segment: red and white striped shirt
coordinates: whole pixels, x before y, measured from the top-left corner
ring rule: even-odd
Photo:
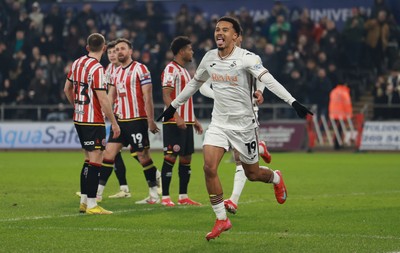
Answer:
[[[70,70],[66,78],[73,83],[74,91],[74,114],[73,118],[75,122],[84,123],[99,123],[104,124],[104,117],[99,100],[95,93],[95,90],[107,90],[107,87],[104,76],[104,69],[97,59],[85,55],[74,61]]]
[[[143,85],[152,85],[150,72],[147,67],[143,64],[136,61],[132,61],[129,65],[124,68],[121,66],[116,69],[114,77],[114,82],[117,93],[118,116],[120,120],[125,120],[141,118],[148,118],[145,110],[145,105],[143,97],[142,88]]]
[[[189,72],[185,68],[181,66],[175,61],[171,61],[165,68],[161,76],[162,84],[162,88],[171,88],[175,90],[171,94],[171,99],[173,100],[179,95],[191,78]],[[195,121],[193,105],[193,100],[191,96],[185,104],[184,104],[177,109],[178,114],[181,116],[186,123],[192,123]],[[172,122],[176,122],[174,118],[173,118],[168,121]]]
[[[109,63],[105,70],[105,74],[106,82],[108,85],[115,86],[113,82],[114,82],[114,78],[115,72],[118,67],[114,64],[113,63]],[[117,101],[118,103],[117,97],[114,102],[114,104],[113,113],[116,114],[118,113],[118,106]]]

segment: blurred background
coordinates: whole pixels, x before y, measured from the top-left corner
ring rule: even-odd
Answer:
[[[335,136],[342,136],[340,127],[357,133],[357,124],[363,124],[365,120],[382,122],[400,120],[400,57],[399,52],[400,30],[400,1],[392,0],[327,0],[313,1],[309,0],[265,1],[252,0],[244,1],[137,1],[34,1],[0,0],[0,122],[71,122],[72,110],[63,93],[66,74],[73,60],[85,54],[86,37],[93,32],[101,32],[108,42],[120,37],[128,38],[134,46],[133,59],[146,64],[152,73],[155,116],[162,112],[163,106],[160,78],[163,67],[173,58],[168,46],[176,35],[187,35],[192,39],[195,59],[189,67],[191,75],[204,54],[215,46],[213,35],[216,20],[223,15],[232,15],[239,19],[244,30],[243,47],[261,56],[264,66],[300,101],[313,109],[317,117],[308,122],[317,144],[324,141],[329,142],[329,137],[321,136],[326,132],[335,131],[329,116],[330,93],[339,84],[345,84],[349,89],[352,105],[351,123],[345,119],[342,125],[338,123]],[[298,120],[293,110],[270,92],[264,91],[265,102],[260,109],[260,121],[265,122],[281,120]],[[213,102],[197,93],[195,97],[196,116],[200,119],[209,120]],[[101,62],[105,67],[109,62],[104,54]],[[362,114],[362,121],[356,123],[354,116]]]

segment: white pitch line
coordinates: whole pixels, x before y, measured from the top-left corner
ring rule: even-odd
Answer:
[[[325,194],[319,195],[301,196],[301,195],[293,197],[289,197],[289,199],[295,199],[293,200],[304,199],[308,199],[329,198],[333,198],[347,196],[358,196],[379,195],[392,194],[396,194],[400,193],[400,191],[385,191],[383,192],[374,192],[372,193],[358,192],[338,194]],[[8,222],[23,221],[32,220],[53,219],[73,217],[78,217],[84,215],[77,213],[75,214],[56,215],[52,216],[51,215],[45,216],[19,217],[15,218],[10,218],[0,219],[0,222]],[[127,209],[123,210],[113,211],[114,214],[133,212],[147,211],[160,210],[161,206],[157,205],[151,208],[137,209]],[[266,201],[266,199],[254,199],[250,200],[244,201],[239,202],[240,205],[244,205],[254,203]],[[206,204],[195,208],[200,208],[209,207],[209,204]],[[186,206],[177,206],[176,208],[189,208]],[[165,210],[170,210],[168,209],[162,209]]]
[[[188,230],[166,229],[155,229],[131,228],[101,227],[84,228],[80,227],[56,227],[52,226],[40,227],[14,226],[9,226],[8,229],[38,230],[42,230],[79,231],[96,231],[105,232],[138,233],[142,234],[147,233],[172,233],[170,234],[182,233],[201,234],[205,231],[195,230]],[[335,238],[333,237],[348,238],[368,239],[389,240],[400,240],[400,237],[394,236],[365,235],[355,234],[312,234],[296,233],[284,232],[286,233],[278,232],[269,232],[247,231],[238,231],[230,230],[228,233],[236,235],[247,236],[268,236],[291,237],[304,237],[311,238],[320,237],[324,238],[328,237]]]

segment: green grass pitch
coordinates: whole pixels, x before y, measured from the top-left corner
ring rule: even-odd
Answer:
[[[105,190],[102,206],[113,211],[113,215],[94,216],[78,214],[79,199],[74,193],[79,190],[79,174],[83,159],[82,152],[20,152],[2,151],[0,155],[0,252],[221,252],[400,252],[400,169],[399,154],[367,153],[274,153],[270,168],[282,170],[288,190],[288,201],[281,206],[275,200],[272,185],[252,182],[247,182],[241,198],[237,215],[229,215],[233,225],[232,229],[224,233],[217,239],[207,242],[204,237],[211,229],[215,220],[215,216],[209,203],[202,168],[202,154],[196,153],[193,158],[191,181],[189,187],[189,196],[205,205],[201,207],[177,207],[169,208],[158,205],[135,205],[134,202],[147,196],[148,191],[140,165],[125,151],[123,155],[127,168],[127,175],[132,197],[128,199],[107,199],[108,195],[114,194],[118,189],[116,177],[112,174]],[[226,154],[218,171],[224,188],[225,198],[231,194],[234,172],[234,164],[230,162],[230,154]],[[176,203],[178,194],[178,173],[175,165],[171,188],[171,197]],[[162,163],[162,153],[152,152],[153,160],[160,170]]]

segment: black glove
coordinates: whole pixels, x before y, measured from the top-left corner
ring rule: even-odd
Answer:
[[[164,118],[164,122],[167,121],[173,117],[175,112],[176,112],[176,108],[175,108],[171,105],[155,120],[158,122],[163,118]]]
[[[305,118],[307,114],[313,115],[314,114],[303,105],[300,103],[296,101],[295,100],[292,104],[292,106],[296,111],[299,117],[301,118]]]

